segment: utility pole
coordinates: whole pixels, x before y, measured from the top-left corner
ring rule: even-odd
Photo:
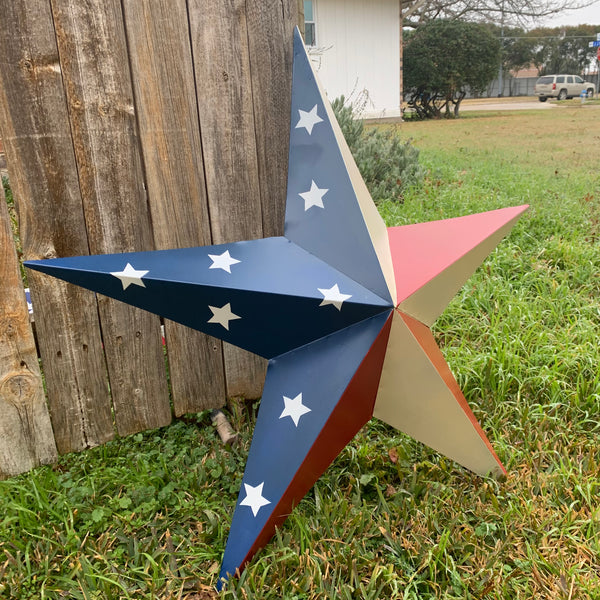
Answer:
[[[499,70],[498,81],[499,86],[498,89],[498,97],[503,97],[503,62],[504,46],[503,42],[504,38],[504,0],[502,0],[501,7],[501,53]]]
[[[409,2],[405,14],[403,14],[404,7],[403,0],[399,0],[399,71],[400,69],[399,78],[399,92],[400,114],[402,117],[403,95],[403,38],[404,20],[409,18],[418,10],[422,7],[426,0],[414,0],[412,4]]]
[[[404,21],[402,12],[403,10],[403,1],[399,0],[399,104],[400,118],[403,118],[403,49],[403,27]]]
[[[596,94],[600,94],[600,47],[598,47],[597,52],[597,67],[596,69],[597,77]],[[596,40],[600,42],[600,33],[596,33]]]

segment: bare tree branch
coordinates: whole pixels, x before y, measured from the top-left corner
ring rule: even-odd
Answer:
[[[534,24],[533,20],[553,15],[566,10],[574,10],[592,5],[597,0],[462,0],[458,1],[452,0],[405,0],[402,4],[402,13],[405,27],[417,27],[422,23],[436,18],[457,19],[463,19],[525,26]]]

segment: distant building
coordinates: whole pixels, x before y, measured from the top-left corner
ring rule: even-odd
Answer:
[[[330,99],[343,95],[362,107],[365,116],[398,115],[400,106],[399,74],[400,68],[399,36],[400,26],[400,0],[304,0],[305,20],[305,40],[321,81]]]

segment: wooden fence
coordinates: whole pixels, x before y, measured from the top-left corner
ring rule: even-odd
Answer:
[[[302,2],[291,0],[0,0],[0,125],[16,207],[24,259],[205,245],[281,234],[283,229],[289,121],[293,29],[299,19]],[[60,454],[100,445],[116,436],[167,425],[173,416],[223,405],[227,396],[259,397],[266,363],[252,355],[171,322],[164,322],[166,345],[162,346],[160,318],[34,272],[28,272],[45,392],[27,312],[9,217],[3,197],[0,204],[0,476],[11,475],[54,460]]]

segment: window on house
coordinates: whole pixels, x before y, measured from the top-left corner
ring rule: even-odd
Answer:
[[[307,46],[315,46],[316,44],[315,19],[314,21],[314,0],[304,0],[304,7],[305,29],[305,42]]]

